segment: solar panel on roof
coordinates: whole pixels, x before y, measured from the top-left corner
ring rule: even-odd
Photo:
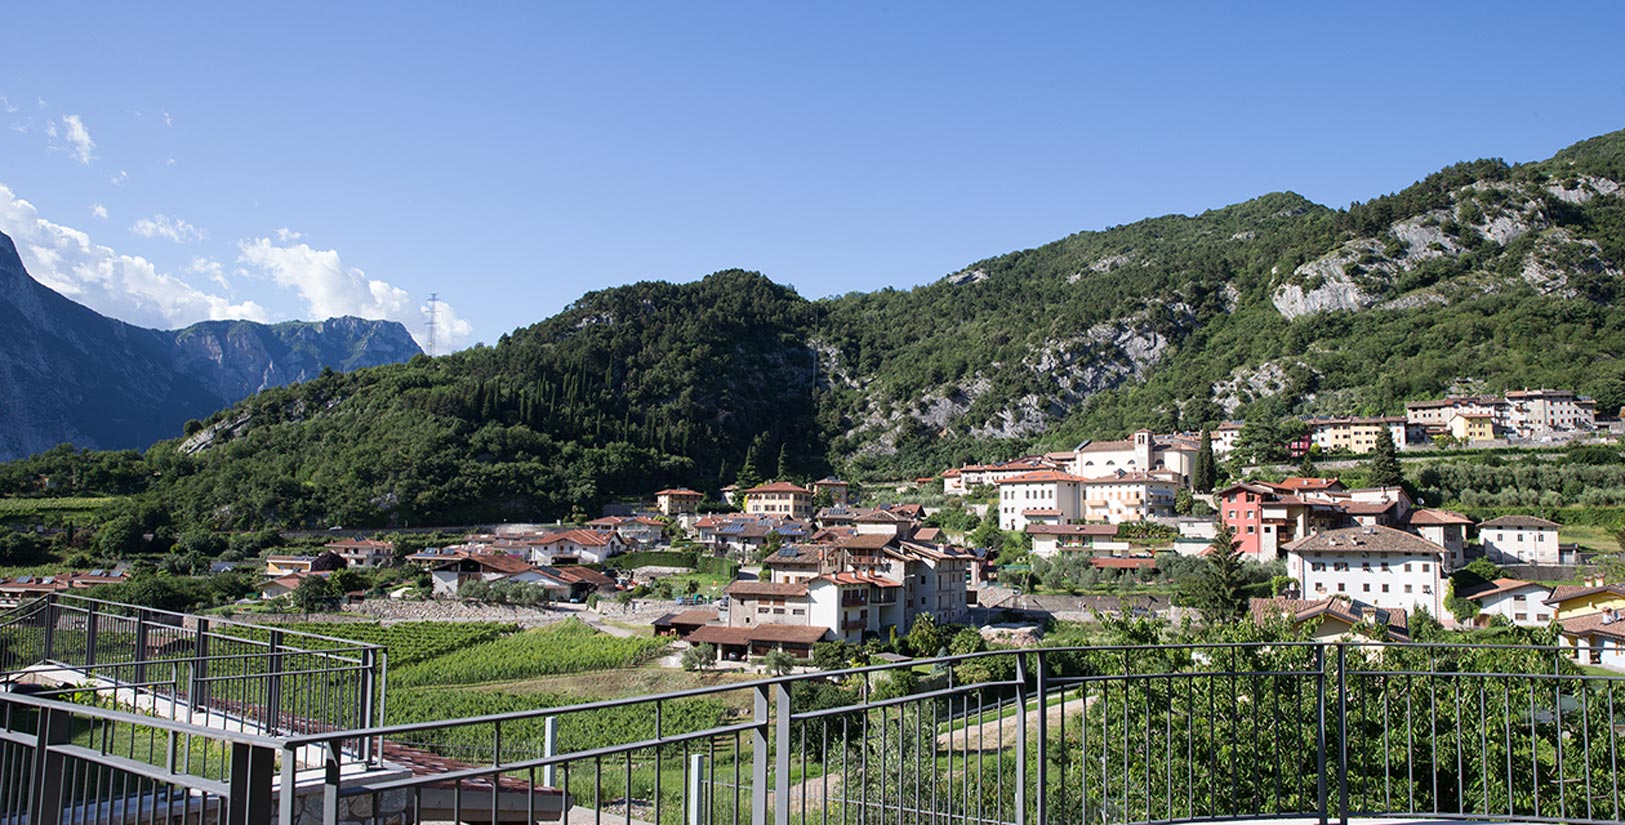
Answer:
[[[52,584],[56,581],[54,576],[52,577],[45,577],[40,580],[42,584]]]
[[[102,569],[96,569],[91,571],[90,575],[97,577],[103,576],[106,572]]]
[[[27,584],[32,583],[33,579],[32,575],[24,575],[17,577],[16,582],[20,584]]]

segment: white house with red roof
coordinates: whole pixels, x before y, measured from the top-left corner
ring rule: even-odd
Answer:
[[[671,517],[687,514],[695,514],[704,498],[703,493],[686,488],[669,488],[658,491],[656,495],[657,509],[664,515]]]
[[[1176,494],[1183,484],[1178,475],[1170,471],[1154,472],[1119,470],[1100,477],[1084,479],[1079,486],[1084,520],[1117,524],[1173,515]]]
[[[745,513],[753,515],[761,515],[800,520],[810,520],[813,514],[812,501],[814,494],[811,490],[790,482],[776,481],[757,486],[740,492],[745,498]]]
[[[1550,624],[1555,614],[1554,609],[1544,603],[1552,594],[1553,588],[1549,585],[1510,578],[1500,578],[1454,595],[1478,604],[1480,611],[1475,618],[1475,624],[1481,627],[1488,625],[1493,617],[1501,616],[1517,626],[1528,627],[1545,627]]]
[[[1297,580],[1302,598],[1317,599],[1341,595],[1384,608],[1395,608],[1413,612],[1419,606],[1437,617],[1443,613],[1443,575],[1447,552],[1443,547],[1406,531],[1380,526],[1329,529],[1299,539],[1286,546],[1288,575]]]
[[[1112,541],[1119,531],[1116,524],[1028,524],[1024,531],[1031,537],[1033,555],[1045,558],[1053,558],[1064,552],[1078,552],[1091,555],[1098,550],[1119,550],[1128,548],[1127,543]]]
[[[561,565],[602,563],[610,557],[625,551],[626,545],[617,533],[582,529],[573,529],[547,534],[524,542],[531,562],[535,564],[553,566]]]
[[[1508,515],[1485,521],[1479,525],[1479,538],[1488,559],[1497,564],[1557,565],[1562,563],[1562,554],[1559,548],[1559,525],[1554,522],[1527,515]]]
[[[390,564],[394,557],[395,546],[393,542],[367,539],[357,539],[332,542],[325,545],[325,549],[333,551],[345,560],[348,566],[368,568]]]
[[[1024,531],[1029,523],[1059,524],[1082,519],[1080,486],[1087,480],[1052,468],[1015,475],[998,481],[999,497],[998,523],[1002,530]]]
[[[1466,564],[1465,552],[1467,529],[1474,524],[1472,519],[1462,514],[1440,509],[1412,510],[1408,516],[1408,529],[1426,539],[1446,548],[1449,555],[1448,563],[1451,570]]]

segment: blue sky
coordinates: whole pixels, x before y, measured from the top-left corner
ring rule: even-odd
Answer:
[[[1490,156],[1533,161],[1583,138],[1625,127],[1625,3],[1276,4],[878,3],[83,4],[62,2],[10,7],[0,93],[0,229],[16,236],[35,277],[112,316],[167,327],[214,316],[278,320],[350,313],[403,320],[421,336],[423,299],[435,291],[446,304],[439,349],[485,341],[554,313],[586,291],[645,279],[690,280],[725,267],[755,268],[811,297],[930,282],[981,258],[1153,215],[1197,212],[1285,188],[1334,207],[1389,192],[1454,161]]]

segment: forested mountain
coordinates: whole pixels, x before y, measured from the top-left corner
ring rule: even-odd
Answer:
[[[1118,435],[1141,425],[1168,431],[1240,415],[1396,412],[1409,399],[1434,396],[1458,385],[1491,391],[1526,386],[1572,387],[1597,398],[1600,411],[1625,405],[1625,315],[1617,308],[1625,252],[1625,131],[1578,143],[1546,161],[1516,165],[1484,159],[1443,169],[1401,192],[1334,210],[1282,192],[1198,215],[1154,218],[980,261],[931,285],[809,301],[753,272],[722,272],[690,284],[644,283],[588,294],[554,318],[505,336],[498,345],[269,390],[215,416],[202,433],[156,447],[139,461],[157,479],[151,491],[182,519],[217,526],[338,522],[352,525],[562,517],[572,509],[681,482],[712,491],[737,477],[747,460],[759,475],[841,472],[858,476],[924,474],[956,462]],[[0,468],[0,493],[48,463]]]
[[[112,449],[148,446],[159,439],[177,436],[188,419],[205,417],[266,387],[313,378],[325,368],[349,369],[403,360],[420,351],[400,323],[344,317],[320,322],[289,322],[270,325],[244,321],[203,322],[177,331],[150,330],[107,318],[41,285],[26,273],[11,238],[0,233],[0,459],[20,457],[63,443]]]

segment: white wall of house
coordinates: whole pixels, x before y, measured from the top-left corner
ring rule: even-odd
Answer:
[[[1480,529],[1480,541],[1484,548],[1487,558],[1498,564],[1516,564],[1555,565],[1560,563],[1558,530],[1553,528],[1525,527],[1491,527]]]
[[[1533,584],[1514,590],[1495,594],[1479,600],[1481,617],[1502,616],[1516,625],[1526,627],[1546,627],[1555,614],[1555,609],[1542,602],[1551,595],[1551,589],[1540,585]]]
[[[1442,570],[1442,555],[1350,550],[1346,551],[1290,551],[1287,556],[1288,574],[1299,582],[1301,598],[1318,599],[1342,594],[1378,607],[1403,609],[1411,612],[1421,606],[1436,616],[1441,615],[1443,603]]]

